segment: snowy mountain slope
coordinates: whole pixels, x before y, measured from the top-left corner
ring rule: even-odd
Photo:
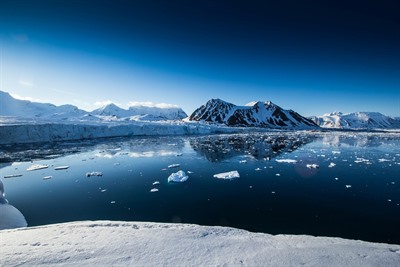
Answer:
[[[25,100],[19,100],[14,98],[8,93],[0,91],[0,116],[5,116],[25,118],[35,118],[65,120],[76,119],[84,116],[87,112],[76,107],[72,105],[66,105],[56,106],[52,104],[44,103],[37,103]]]
[[[224,124],[230,126],[258,127],[271,128],[285,128],[289,129],[298,128],[310,129],[319,127],[314,122],[300,115],[292,110],[285,110],[271,102],[270,101],[264,102],[259,101],[250,103],[245,106],[237,106],[219,99],[211,99],[204,105],[197,109],[190,115],[189,120],[194,121],[204,121]]]
[[[90,113],[93,115],[104,116],[109,116],[119,118],[125,118],[125,120],[144,120],[148,121],[167,120],[180,120],[187,117],[187,114],[180,108],[176,106],[168,105],[163,106],[142,104],[138,105],[130,106],[128,110],[121,108],[114,104],[109,104],[105,106],[95,110]]]
[[[2,243],[0,261],[3,266],[111,266],[278,266],[398,266],[400,259],[400,246],[380,243],[373,243],[339,238],[321,237],[316,237],[304,235],[272,235],[260,233],[253,233],[243,230],[225,227],[143,222],[95,221],[67,223],[0,231]]]
[[[322,116],[316,116],[309,118],[314,122],[320,126],[324,128],[356,129],[395,129],[400,128],[400,120],[392,117],[386,116],[378,112],[360,112],[350,113],[344,114],[340,112],[334,112],[329,114],[325,114]]]

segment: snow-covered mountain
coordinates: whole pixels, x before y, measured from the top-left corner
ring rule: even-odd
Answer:
[[[204,105],[197,109],[190,115],[189,120],[194,121],[201,121],[219,123],[229,126],[261,127],[268,128],[285,128],[290,129],[294,128],[299,129],[319,128],[313,121],[300,115],[292,110],[285,110],[269,101],[265,102],[258,101],[254,102],[251,102],[244,106],[237,106],[231,103],[226,102],[220,99],[211,99]]]
[[[131,120],[146,120],[150,121],[167,120],[180,120],[187,117],[187,114],[180,108],[176,106],[170,105],[160,105],[138,104],[130,106],[128,110],[121,108],[116,105],[111,103],[105,106],[95,110],[91,112],[92,115],[103,116],[110,116],[118,118],[125,118]]]
[[[318,125],[324,128],[354,129],[393,129],[400,128],[400,120],[397,118],[393,118],[382,114],[378,112],[357,112],[344,114],[340,112],[334,112],[329,114],[325,114],[322,116],[314,116],[309,118]]]
[[[24,118],[51,119],[63,120],[74,119],[84,116],[87,112],[79,109],[75,106],[71,105],[65,105],[57,106],[52,104],[46,103],[37,103],[25,100],[19,100],[14,98],[8,93],[0,91],[0,116],[6,116]]]

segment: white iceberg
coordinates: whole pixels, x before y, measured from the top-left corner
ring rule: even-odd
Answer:
[[[189,177],[186,174],[183,170],[181,170],[175,173],[172,173],[168,178],[168,182],[183,182],[187,181]]]
[[[233,171],[228,172],[220,173],[213,175],[214,178],[223,179],[229,179],[240,178],[240,173],[239,175],[238,171],[235,170]]]
[[[180,164],[172,164],[167,167],[169,168],[173,168],[180,167]]]

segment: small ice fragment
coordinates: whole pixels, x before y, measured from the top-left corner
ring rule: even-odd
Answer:
[[[160,190],[156,188],[153,188],[149,191],[153,193],[154,192],[158,192]]]
[[[275,194],[275,191],[270,192],[273,194]]]
[[[281,176],[281,174],[277,173],[278,174],[274,174],[277,176]]]
[[[317,164],[307,164],[306,167],[312,169],[320,168],[319,167],[319,165]]]
[[[353,162],[358,163],[367,163],[370,161],[368,159],[360,158],[355,158],[357,159]]]
[[[180,164],[172,164],[167,167],[169,168],[173,168],[180,167]]]
[[[153,185],[156,185],[161,183],[159,181],[155,181],[154,183],[153,181]]]
[[[381,158],[383,159],[378,159],[378,161],[382,163],[383,162],[387,162],[391,160],[385,159]]]
[[[55,167],[54,170],[64,170],[69,168],[69,166],[57,166],[59,167]]]
[[[335,165],[336,167],[336,164],[332,162],[327,166],[330,168],[334,167]]]
[[[346,188],[351,188],[353,186],[349,185],[346,185]]]
[[[175,155],[177,156],[183,156],[183,153],[179,153],[177,154]]]
[[[107,191],[107,189],[102,189],[101,191],[102,193]]]
[[[291,159],[277,159],[275,160],[279,163],[297,163],[297,160]]]
[[[388,202],[391,202],[393,200],[389,199],[388,198]]]
[[[48,165],[43,165],[35,164],[27,168],[27,171],[32,171],[36,170],[45,169],[49,167]]]
[[[11,175],[5,175],[4,178],[11,178],[20,177],[23,175],[21,174],[13,174]]]
[[[255,171],[261,171],[261,168],[256,168]]]
[[[242,164],[247,163],[247,160],[240,160],[239,163]]]
[[[338,151],[332,151],[333,154],[340,154],[342,152]]]
[[[248,187],[251,189],[254,187],[250,186]]]
[[[183,182],[187,181],[189,177],[186,174],[183,170],[181,170],[175,173],[172,173],[168,178],[168,182]]]
[[[236,171],[224,172],[226,173],[220,173],[213,175],[214,178],[223,179],[229,179],[240,178],[240,176],[238,172],[238,171],[234,170]]]
[[[339,178],[337,177],[335,177],[335,180],[339,180]]]
[[[116,201],[112,201],[109,203],[114,204],[116,203]]]
[[[45,176],[44,175],[43,180],[48,180],[53,178],[53,176]]]
[[[102,172],[100,172],[92,171],[94,172],[90,172],[86,173],[87,178],[88,177],[95,176],[103,176]]]
[[[187,171],[188,174],[192,174],[194,172],[190,171]]]

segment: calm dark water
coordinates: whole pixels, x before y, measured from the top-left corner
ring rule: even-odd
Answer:
[[[222,135],[191,137],[168,137],[101,140],[96,142],[75,142],[12,147],[0,147],[1,155],[0,172],[5,188],[7,200],[24,214],[30,226],[79,220],[113,220],[175,222],[229,226],[274,234],[303,234],[340,237],[370,241],[400,244],[400,134],[362,133],[289,133],[275,132],[249,135]],[[189,173],[189,180],[183,183],[168,183],[167,179],[170,174],[179,170]],[[225,180],[213,178],[213,174],[235,170],[241,175],[239,179]],[[47,169],[31,171],[25,170],[33,164],[50,165]],[[86,172],[102,172],[103,176],[86,177]],[[3,176],[22,173],[22,177],[8,178]],[[68,170],[55,170],[55,167],[69,165]],[[308,168],[306,164],[317,164],[320,168]],[[176,168],[166,168],[172,164],[181,164]],[[44,176],[53,176],[45,181]],[[150,192],[155,187],[159,192]]]

